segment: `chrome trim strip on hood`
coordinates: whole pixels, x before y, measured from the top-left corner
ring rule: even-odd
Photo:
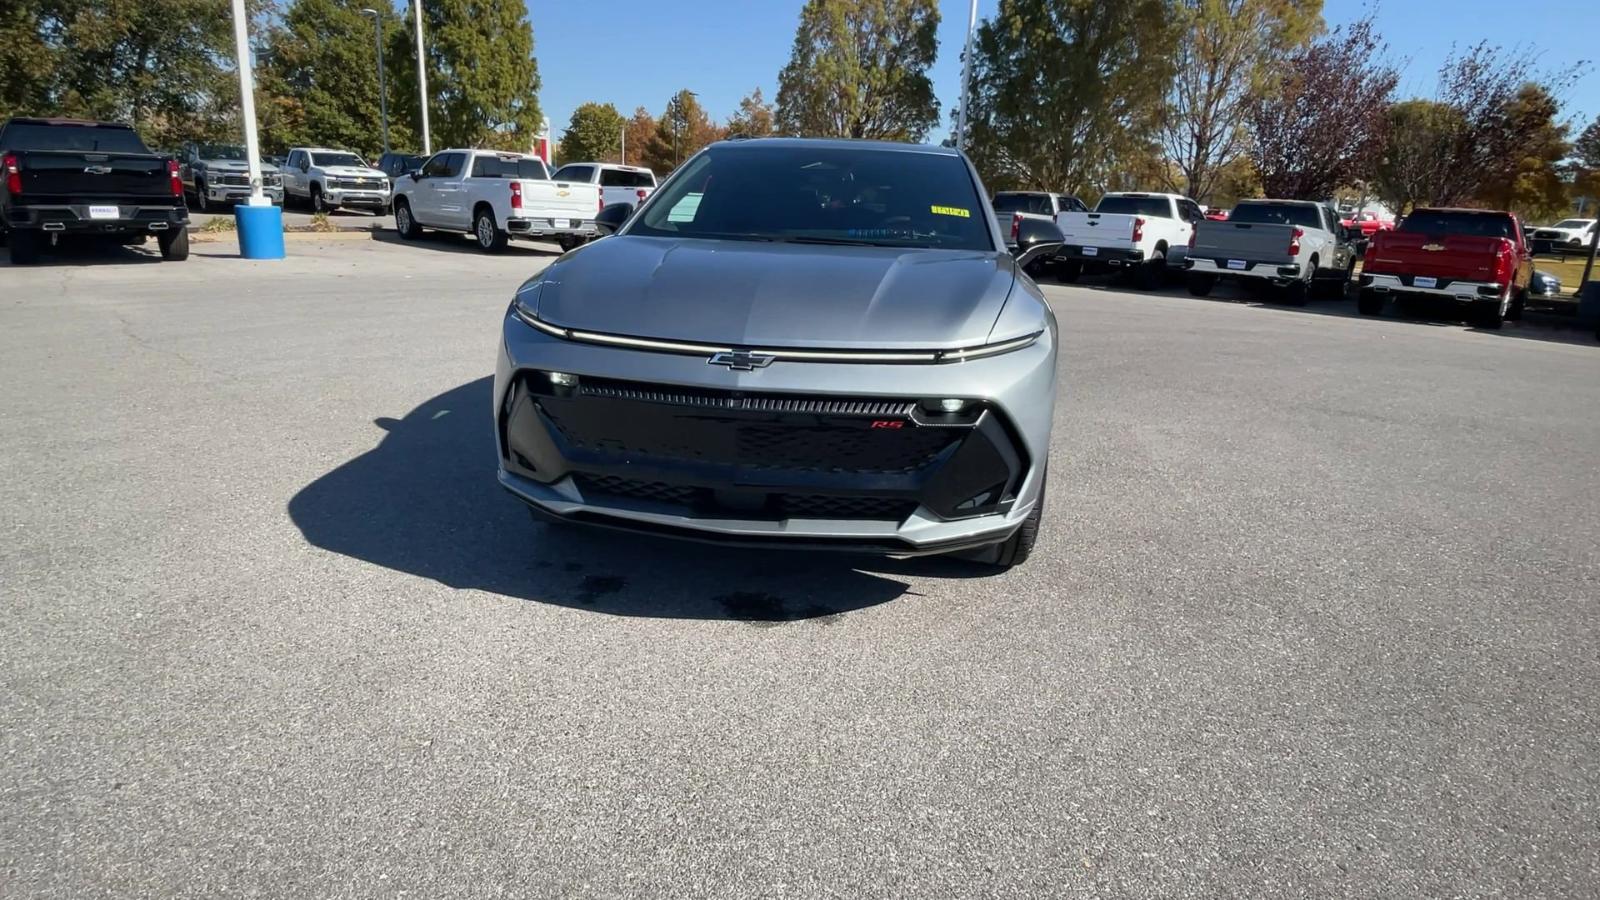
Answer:
[[[1023,348],[1037,341],[1043,331],[996,343],[951,350],[905,351],[857,351],[849,350],[825,351],[761,347],[740,347],[659,340],[568,329],[545,322],[532,315],[519,304],[513,302],[511,312],[519,320],[542,332],[566,340],[652,351],[711,356],[721,353],[745,352],[775,357],[777,361],[805,362],[904,363],[932,364],[961,362],[1000,354]]]

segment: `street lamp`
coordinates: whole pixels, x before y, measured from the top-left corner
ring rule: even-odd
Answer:
[[[422,18],[423,19],[422,0],[415,0],[414,9],[415,35],[416,39],[420,113],[422,132],[423,156],[431,156],[431,139],[428,112],[428,98]]]
[[[380,112],[381,116],[383,148],[386,153],[391,150],[387,117],[385,73],[383,60],[382,15],[381,10],[370,8],[362,8],[361,13],[373,17],[375,28],[375,37],[377,57],[378,76],[380,91]]]

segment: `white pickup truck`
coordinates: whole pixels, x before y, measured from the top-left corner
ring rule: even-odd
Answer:
[[[397,178],[394,189],[394,212],[397,230],[404,239],[416,239],[426,229],[470,233],[485,252],[499,252],[511,237],[552,238],[568,250],[597,234],[594,219],[601,206],[599,188],[594,185],[552,181],[544,161],[531,155],[484,150],[452,149],[435,153],[418,172]]]
[[[1021,218],[1040,218],[1055,222],[1062,213],[1087,212],[1089,208],[1075,196],[1042,191],[1002,191],[995,194],[991,201],[997,225],[1007,237],[1008,246],[1015,246]]]
[[[1195,225],[1204,220],[1204,213],[1195,201],[1177,194],[1118,192],[1104,194],[1093,211],[1085,213],[1065,213],[1056,218],[1065,242],[1056,259],[1058,275],[1069,282],[1085,269],[1093,271],[1102,267],[1131,272],[1140,288],[1157,288],[1169,270],[1181,269]]]
[[[1357,259],[1350,233],[1360,236],[1359,228],[1345,227],[1333,207],[1312,201],[1258,199],[1239,202],[1226,221],[1206,221],[1197,228],[1185,261],[1189,293],[1205,297],[1221,277],[1263,287],[1274,287],[1285,302],[1301,306],[1312,294],[1329,299],[1343,299]]]
[[[653,171],[647,168],[608,163],[588,162],[565,163],[553,176],[554,180],[575,183],[596,184],[600,189],[604,205],[624,203],[636,206],[644,201],[656,189],[657,181]]]

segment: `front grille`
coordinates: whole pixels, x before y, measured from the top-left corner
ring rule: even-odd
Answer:
[[[225,186],[249,186],[249,177],[245,174],[229,174],[221,176],[221,183]]]
[[[738,492],[735,499],[726,493],[700,488],[612,476],[579,473],[573,478],[585,496],[607,495],[683,507],[699,515],[711,514],[737,518],[773,519],[798,518],[902,521],[918,508],[918,501],[895,498],[860,496],[839,496],[777,492]]]
[[[714,391],[698,391],[674,387],[668,388],[623,382],[583,379],[579,389],[580,395],[585,396],[721,410],[883,417],[910,417],[916,402],[907,400],[813,398],[777,395],[742,394]]]

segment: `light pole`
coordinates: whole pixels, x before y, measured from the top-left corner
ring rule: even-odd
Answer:
[[[417,61],[419,85],[419,102],[424,156],[431,156],[431,138],[429,125],[428,98],[422,18],[422,0],[415,0],[414,9],[415,31],[417,50]]]
[[[374,21],[379,85],[380,91],[380,110],[382,129],[383,148],[386,153],[391,150],[387,116],[385,75],[383,57],[382,22],[382,13],[379,9],[363,8],[361,14],[372,16]]]
[[[247,203],[251,206],[271,205],[262,190],[262,178],[256,117],[255,113],[253,72],[248,37],[248,14],[243,0],[233,0],[232,4],[240,89],[241,111],[245,135],[248,177],[251,188],[251,195]]]
[[[972,41],[977,19],[977,0],[970,0],[969,25],[962,57],[961,94],[958,109],[955,140],[955,149],[962,151],[966,136],[966,124],[968,115]]]

